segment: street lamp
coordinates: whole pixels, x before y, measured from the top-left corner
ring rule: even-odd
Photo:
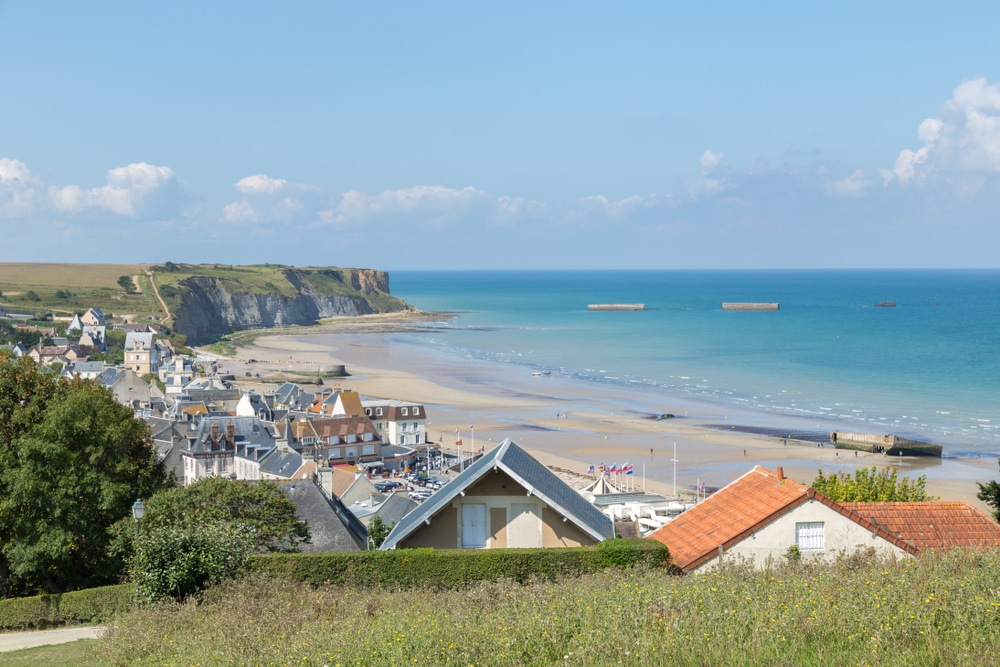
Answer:
[[[145,510],[145,506],[141,499],[137,499],[132,506],[131,509],[133,517],[136,523],[136,530],[137,538],[139,535],[139,528],[141,520],[144,518]]]

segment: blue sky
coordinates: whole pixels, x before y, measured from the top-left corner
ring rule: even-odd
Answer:
[[[470,268],[713,268],[1000,267],[1000,51],[997,47],[998,3],[802,2],[439,3],[377,2],[0,2],[0,261],[283,263],[403,269]]]

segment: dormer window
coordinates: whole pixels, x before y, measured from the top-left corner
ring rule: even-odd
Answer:
[[[377,408],[376,409],[376,416],[380,416],[379,417],[383,416],[383,411],[381,407]]]
[[[404,416],[408,416],[408,408],[404,407],[402,408],[401,409],[401,415]]]
[[[365,414],[370,417],[372,416],[372,412],[371,408],[365,408]]]
[[[412,412],[413,416],[419,416],[419,407],[413,407]]]

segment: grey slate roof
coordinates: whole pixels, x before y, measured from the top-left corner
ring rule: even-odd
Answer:
[[[422,503],[420,507],[404,517],[392,531],[380,548],[384,550],[395,548],[397,543],[419,528],[422,523],[450,504],[456,496],[476,483],[481,477],[495,468],[503,471],[527,490],[564,516],[578,528],[600,541],[614,537],[614,527],[612,521],[554,473],[510,439],[506,439]]]
[[[301,551],[308,552],[334,551],[339,552],[358,551],[367,548],[367,530],[363,524],[337,500],[324,495],[314,482],[307,480],[299,480],[292,482],[279,482],[279,486],[295,505],[297,517],[307,522],[311,535],[311,543],[301,545]]]
[[[130,332],[126,334],[125,349],[130,350],[136,349],[137,346],[145,350],[151,350],[153,343],[153,334],[151,333]]]
[[[297,453],[291,451],[285,452],[278,450],[274,450],[263,459],[260,463],[260,472],[285,478],[289,478],[303,466],[303,458]]]
[[[419,503],[407,497],[405,494],[397,492],[392,494],[380,505],[372,512],[360,518],[368,526],[375,515],[379,516],[387,526],[392,527],[397,524],[408,514],[419,507]]]
[[[98,382],[104,386],[111,387],[119,381],[125,374],[125,370],[117,368],[109,368],[102,373],[97,379]]]

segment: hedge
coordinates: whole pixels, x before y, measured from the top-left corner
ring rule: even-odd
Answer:
[[[133,584],[121,584],[59,594],[48,594],[30,597],[0,600],[0,630],[14,630],[37,629],[73,624],[93,624],[106,622],[118,613],[131,610],[136,602]]]
[[[576,576],[609,568],[625,568],[637,566],[666,567],[669,563],[669,552],[664,545],[654,540],[632,539],[616,539],[603,542],[594,547],[478,550],[404,549],[384,551],[265,554],[254,556],[254,569],[274,576],[282,576],[314,585],[341,584],[372,586],[376,585],[409,587],[460,588],[477,581],[509,579],[523,583],[536,579],[546,580]]]

